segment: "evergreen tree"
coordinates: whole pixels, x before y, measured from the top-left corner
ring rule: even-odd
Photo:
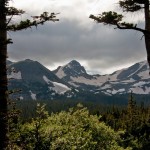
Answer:
[[[130,96],[130,97],[128,101],[127,112],[128,118],[127,119],[128,123],[131,127],[130,126],[131,130],[134,130],[134,124],[136,123],[137,119],[137,112],[136,103],[133,97],[133,95],[132,90]]]
[[[110,11],[108,12],[104,12],[101,14],[97,16],[93,15],[90,15],[90,18],[95,20],[98,23],[103,23],[105,25],[113,25],[117,27],[115,28],[122,29],[127,30],[125,29],[133,30],[137,31],[142,32],[145,38],[145,43],[147,54],[147,59],[150,67],[150,12],[150,1],[148,0],[117,0],[119,1],[119,5],[123,10],[123,12],[129,12],[134,13],[139,11],[144,13],[145,19],[145,27],[143,28],[138,27],[137,24],[135,24],[124,22],[122,21],[124,16],[121,14],[117,14],[119,13]],[[143,10],[145,11],[140,11]]]
[[[26,13],[22,10],[17,9],[13,7],[9,7],[9,1],[11,0],[0,0],[0,67],[1,65],[0,74],[0,132],[1,136],[0,141],[0,149],[3,150],[6,148],[8,141],[7,135],[8,129],[8,120],[7,116],[8,110],[7,102],[8,98],[7,77],[7,69],[6,65],[7,53],[7,44],[12,43],[11,39],[8,39],[7,36],[7,31],[16,31],[25,29],[29,28],[33,26],[37,26],[36,27],[40,24],[44,24],[44,22],[49,21],[58,21],[58,19],[56,19],[56,15],[55,13],[51,13],[50,15],[46,12],[45,12],[39,16],[33,16],[33,20],[30,20],[28,19],[24,21],[19,22],[21,23],[12,24],[12,19],[14,16],[18,16],[23,14]]]

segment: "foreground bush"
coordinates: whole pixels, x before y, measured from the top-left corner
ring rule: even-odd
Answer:
[[[49,150],[47,149],[54,150],[122,150],[125,148],[120,147],[118,143],[121,143],[121,140],[119,134],[117,133],[109,127],[104,124],[104,123],[99,121],[99,117],[93,115],[89,115],[89,111],[85,108],[84,108],[80,105],[77,106],[77,108],[73,108],[71,109],[67,112],[63,111],[59,113],[55,114],[48,115],[48,113],[44,110],[44,106],[42,106],[38,105],[37,110],[37,117],[30,122],[23,125],[22,125],[20,130],[20,134],[17,134],[16,140],[15,144],[13,143],[18,149],[35,150]]]

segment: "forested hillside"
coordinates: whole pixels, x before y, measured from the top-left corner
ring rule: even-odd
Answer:
[[[143,103],[137,104],[131,92],[128,102],[127,106],[108,105],[104,105],[96,104],[89,102],[81,102],[85,105],[78,104],[79,101],[52,101],[44,105],[42,100],[40,104],[35,101],[29,101],[24,102],[24,106],[20,103],[11,103],[10,108],[11,116],[9,120],[9,135],[10,139],[9,148],[16,149],[37,149],[35,150],[51,149],[55,150],[60,149],[64,149],[68,150],[72,149],[91,150],[110,150],[114,149],[118,150],[125,149],[142,150],[146,150],[150,149],[150,108]],[[22,112],[18,111],[19,107]]]

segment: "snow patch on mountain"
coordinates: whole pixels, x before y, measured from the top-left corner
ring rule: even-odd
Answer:
[[[77,88],[80,86],[78,85],[72,81],[70,81],[69,84]]]
[[[63,70],[64,67],[60,67],[60,68],[56,74],[60,79],[66,76],[66,75]]]
[[[109,80],[112,81],[117,81],[118,80],[118,76],[121,72],[127,70],[125,69],[121,69],[123,70],[119,70],[110,75],[109,76]]]
[[[11,72],[11,74],[7,75],[7,78],[10,79],[14,79],[21,80],[22,78],[20,70],[19,72]]]
[[[73,83],[82,83],[87,85],[100,86],[104,83],[104,80],[105,82],[107,77],[103,78],[98,78],[88,79],[82,76],[78,76],[80,77],[70,77],[71,81],[72,79],[73,82],[68,82],[71,83],[75,82]]]
[[[106,84],[102,87],[101,88],[102,90],[105,89],[111,88],[111,85],[110,84]]]
[[[24,99],[23,96],[20,96],[19,99],[22,100]]]
[[[143,71],[139,73],[138,72],[138,76],[143,79],[150,79],[149,72],[150,71]]]
[[[61,83],[51,81],[45,76],[43,76],[44,81],[48,84],[52,83],[54,87],[49,87],[50,90],[54,90],[55,92],[59,94],[63,94],[68,91],[71,90],[69,87]]]
[[[62,83],[52,82],[54,86],[55,87],[51,87],[51,89],[55,91],[55,92],[59,94],[63,94],[68,91],[71,90],[70,88],[63,84]]]
[[[131,83],[137,81],[132,78],[130,78],[130,79],[122,81],[122,83]]]
[[[113,95],[107,92],[103,91],[101,92],[109,96],[111,96]]]
[[[105,91],[108,93],[111,94],[112,92],[110,89]]]
[[[113,89],[112,92],[112,94],[115,94],[125,92],[125,89],[121,89],[117,90]]]
[[[67,95],[67,98],[72,98],[72,95]]]
[[[36,101],[36,94],[34,94],[30,89],[29,93],[30,91],[31,97],[34,101],[35,99]]]
[[[139,82],[138,82],[133,85],[134,87],[138,86],[142,86],[146,84],[149,84],[150,82],[141,81]]]
[[[51,82],[46,76],[43,76],[44,81],[48,84]]]
[[[121,89],[116,90],[114,89],[108,89],[105,91],[101,91],[105,94],[110,95],[119,94],[117,93],[121,94],[126,91],[125,90],[124,88]]]
[[[139,65],[140,65],[138,69],[134,72],[127,77],[130,77],[135,74],[139,71],[140,71],[140,70],[146,63],[146,61],[142,61],[144,62],[140,62]]]
[[[118,92],[121,92],[119,93],[124,92],[125,92],[125,91],[124,87],[123,89],[119,89]]]
[[[135,88],[131,88],[132,92],[136,94],[150,94],[150,87],[145,87],[145,89],[144,89],[140,87],[133,87]]]

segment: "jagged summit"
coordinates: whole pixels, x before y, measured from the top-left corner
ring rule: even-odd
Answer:
[[[54,72],[59,78],[62,78],[67,76],[72,77],[76,77],[87,74],[85,68],[82,66],[81,65],[78,61],[74,60],[73,60],[67,64],[63,66],[59,66]]]
[[[70,71],[72,71],[76,73],[77,74],[86,74],[86,71],[84,67],[82,66],[81,65],[78,61],[74,60],[72,60],[72,61],[68,63],[68,64],[64,66],[64,69],[66,69],[66,71],[69,70],[70,68]],[[68,68],[69,68],[69,69],[68,69]]]
[[[68,65],[75,66],[81,66],[81,65],[78,61],[74,60],[73,60],[69,62]]]
[[[30,59],[26,59],[23,61],[30,62],[34,62],[34,61]]]
[[[37,63],[40,64],[38,63],[40,62],[36,61],[30,59],[26,59],[18,62],[27,63]]]

